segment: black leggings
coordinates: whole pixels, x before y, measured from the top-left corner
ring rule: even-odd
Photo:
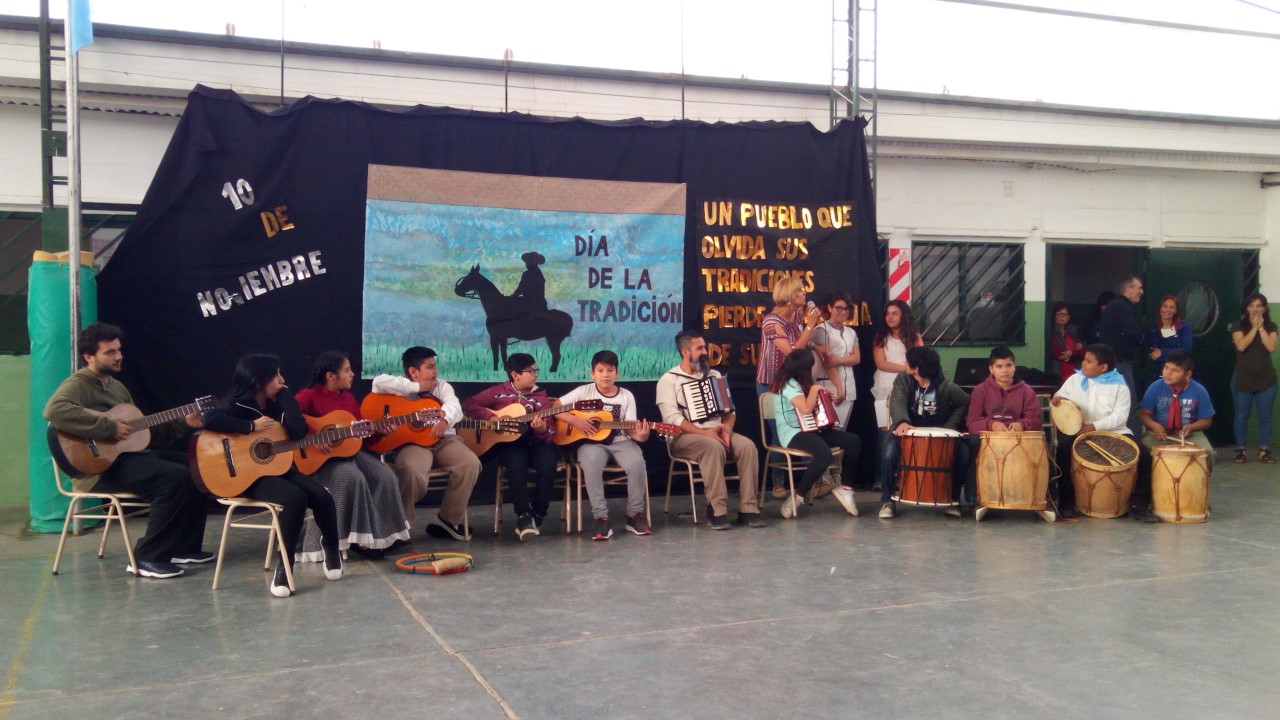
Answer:
[[[788,443],[789,448],[809,452],[813,457],[799,482],[795,482],[796,493],[803,497],[827,471],[832,455],[831,448],[842,448],[845,452],[842,462],[842,486],[853,487],[859,464],[861,441],[858,436],[835,428],[829,428],[816,432],[797,432]]]
[[[322,546],[331,558],[338,553],[338,533],[335,503],[329,491],[313,479],[302,474],[294,468],[283,475],[264,477],[257,480],[243,493],[245,497],[278,504],[284,509],[278,514],[286,553],[292,563],[307,509],[311,510],[322,535]]]

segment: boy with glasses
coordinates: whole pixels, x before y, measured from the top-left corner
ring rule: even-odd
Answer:
[[[553,429],[552,423],[540,417],[529,422],[529,429],[518,439],[497,444],[484,457],[496,457],[506,471],[509,495],[518,518],[515,533],[520,540],[539,535],[541,526],[548,512],[558,463],[557,453],[550,441]],[[532,356],[525,353],[517,353],[509,356],[504,365],[510,380],[489,388],[466,400],[462,406],[465,416],[485,421],[499,417],[495,411],[513,404],[521,404],[529,414],[548,407],[551,403],[544,389],[537,386],[538,369]],[[528,498],[527,477],[530,466],[535,470],[536,484],[532,501]]]

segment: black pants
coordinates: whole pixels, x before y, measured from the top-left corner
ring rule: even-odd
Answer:
[[[287,556],[292,560],[296,553],[297,544],[307,509],[311,510],[322,535],[322,548],[332,557],[339,551],[337,515],[334,501],[329,491],[313,479],[292,469],[283,475],[264,477],[257,480],[242,494],[246,497],[280,505],[279,521]]]
[[[134,554],[139,562],[167,562],[174,556],[198,552],[202,546],[206,514],[204,498],[192,481],[185,458],[177,462],[170,453],[145,451],[120,455],[94,486],[93,491],[134,493],[151,503],[146,532],[135,544]]]
[[[1062,474],[1057,483],[1056,496],[1059,508],[1075,510],[1075,501],[1074,486],[1071,475],[1072,463],[1072,447],[1077,436],[1059,434],[1055,457]],[[1138,440],[1138,460],[1136,481],[1131,500],[1131,505],[1149,506],[1152,498],[1151,477],[1151,452]]]
[[[558,460],[554,446],[545,442],[520,439],[500,446],[494,450],[506,473],[508,494],[517,515],[533,512],[544,518],[548,513],[550,501],[553,492]],[[531,503],[528,494],[528,472],[531,466],[534,470],[536,479],[534,496]]]
[[[793,436],[787,447],[808,452],[813,458],[800,480],[795,486],[796,493],[803,497],[826,472],[832,457],[832,448],[840,448],[844,450],[844,456],[842,460],[842,485],[851,488],[855,485],[855,476],[859,465],[861,441],[858,436],[836,428],[828,428],[817,432],[800,432]]]

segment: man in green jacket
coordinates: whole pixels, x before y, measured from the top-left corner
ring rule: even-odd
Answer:
[[[77,482],[78,487],[100,492],[127,492],[136,494],[151,504],[146,533],[135,545],[138,576],[163,579],[183,575],[181,564],[209,562],[215,555],[201,550],[206,515],[203,497],[192,481],[185,459],[179,454],[145,450],[122,453],[88,488]],[[120,328],[106,323],[94,323],[81,331],[78,342],[85,366],[62,383],[47,403],[43,415],[57,430],[89,440],[123,440],[133,431],[128,424],[105,417],[102,413],[122,403],[133,404],[130,393],[114,376],[120,371],[123,359]],[[200,414],[194,414],[154,429],[161,435],[175,436],[202,425]]]
[[[882,506],[878,516],[882,519],[891,519],[897,514],[893,499],[897,491],[895,472],[900,454],[901,436],[918,427],[942,427],[962,432],[970,396],[943,375],[940,359],[936,351],[927,347],[911,347],[906,352],[906,372],[899,374],[895,380],[891,393],[889,406],[890,420],[889,425],[890,435],[885,439],[877,471],[880,483]],[[953,493],[960,490],[970,458],[970,451],[965,443],[957,441],[953,464]],[[948,508],[948,514],[959,516],[959,508]]]

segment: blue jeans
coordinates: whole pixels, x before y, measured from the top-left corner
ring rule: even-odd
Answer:
[[[1236,392],[1236,378],[1233,373],[1231,384],[1234,403],[1234,422],[1233,426],[1236,448],[1243,451],[1247,443],[1248,421],[1253,405],[1256,401],[1258,411],[1259,441],[1259,449],[1269,449],[1272,427],[1272,415],[1277,393],[1277,385],[1273,384],[1267,388],[1256,392]]]

